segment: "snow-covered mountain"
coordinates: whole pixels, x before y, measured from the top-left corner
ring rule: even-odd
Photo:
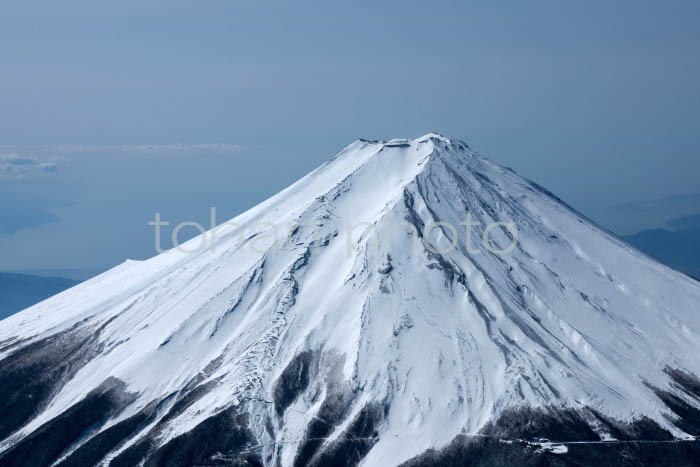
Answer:
[[[543,188],[474,153],[462,142],[430,133],[416,140],[356,141],[295,184],[224,225],[175,249],[143,262],[131,261],[0,322],[0,450],[0,465],[164,465],[365,466],[583,464],[605,457],[606,462],[669,461],[690,465],[700,452],[692,437],[700,432],[700,311],[700,283],[654,261],[599,228]]]

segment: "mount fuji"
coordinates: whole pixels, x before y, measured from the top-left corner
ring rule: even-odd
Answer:
[[[475,153],[463,142],[432,133],[413,140],[355,141],[319,168],[263,203],[181,246],[144,261],[129,261],[0,322],[0,466],[123,466],[303,466],[598,465],[697,465],[700,454],[700,315],[700,283],[649,258],[585,218],[546,189]]]

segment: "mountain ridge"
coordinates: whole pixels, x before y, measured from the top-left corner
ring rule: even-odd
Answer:
[[[15,313],[79,283],[79,281],[68,278],[55,276],[42,276],[29,274],[10,272],[0,272],[0,320]]]

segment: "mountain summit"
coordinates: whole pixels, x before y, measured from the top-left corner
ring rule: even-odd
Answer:
[[[599,228],[543,188],[476,154],[463,142],[433,134],[412,140],[356,141],[292,186],[212,231],[144,262],[130,261],[0,322],[0,385],[5,396],[0,403],[0,465],[200,466],[205,465],[313,466],[527,465],[646,462],[689,464],[700,455],[694,436],[700,434],[700,283],[658,263]]]

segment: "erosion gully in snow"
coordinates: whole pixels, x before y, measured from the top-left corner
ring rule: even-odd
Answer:
[[[257,465],[261,466],[594,465],[604,461],[612,465],[697,465],[700,447],[694,437],[700,433],[700,283],[653,260],[601,229],[543,188],[476,154],[465,144],[433,133],[414,140],[356,141],[292,186],[216,229],[146,261],[130,261],[0,322],[0,439],[0,465],[129,466]]]

